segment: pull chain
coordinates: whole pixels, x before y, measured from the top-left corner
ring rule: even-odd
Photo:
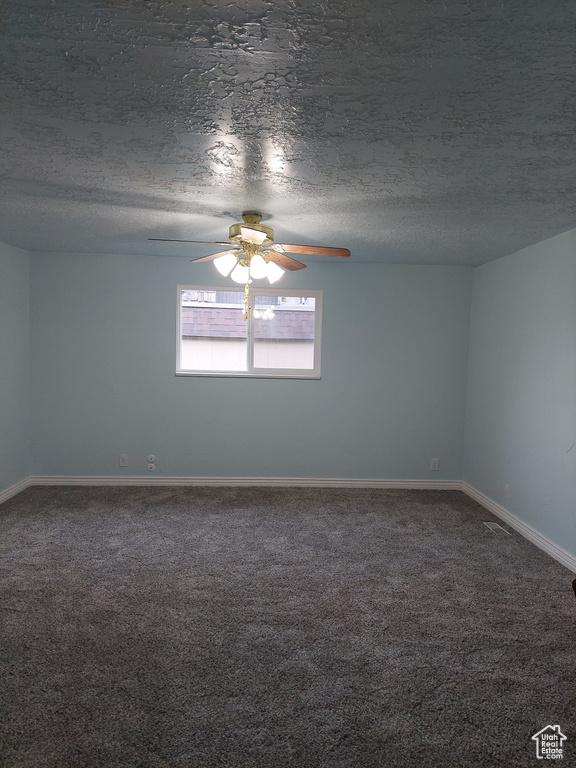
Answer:
[[[244,321],[247,321],[248,317],[248,296],[249,292],[250,280],[248,280],[245,285],[244,298]]]

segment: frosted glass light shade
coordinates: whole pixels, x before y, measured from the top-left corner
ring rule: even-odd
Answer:
[[[235,282],[240,283],[244,283],[248,282],[249,278],[249,267],[237,263],[232,272],[230,276]]]
[[[267,277],[270,283],[272,284],[279,280],[282,276],[284,274],[284,270],[275,263],[271,261],[267,265]]]
[[[259,279],[265,278],[267,275],[267,265],[263,257],[257,254],[252,257],[250,263],[250,275],[252,278]]]
[[[266,233],[247,227],[241,227],[241,238],[246,241],[257,244],[261,244],[267,237]]]
[[[216,268],[222,276],[227,276],[231,271],[237,262],[237,256],[232,252],[228,252],[213,261]]]

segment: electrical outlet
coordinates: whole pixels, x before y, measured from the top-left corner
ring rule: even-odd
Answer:
[[[504,488],[504,497],[506,500],[510,500],[510,487],[509,485],[505,485]]]
[[[120,454],[119,459],[119,466],[122,467],[127,467],[128,465],[128,455],[126,454]]]
[[[438,471],[439,469],[439,459],[433,457],[430,461],[430,470],[433,471]]]

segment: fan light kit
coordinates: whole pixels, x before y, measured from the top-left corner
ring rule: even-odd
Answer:
[[[247,316],[248,289],[252,281],[267,278],[272,285],[281,278],[285,270],[294,271],[302,269],[307,266],[285,254],[290,253],[343,257],[350,257],[349,249],[340,248],[273,243],[274,233],[273,228],[260,224],[262,216],[259,212],[246,211],[242,214],[243,222],[231,225],[229,229],[230,243],[215,241],[209,244],[230,245],[229,249],[191,260],[194,263],[208,261],[213,261],[219,273],[245,286],[244,298],[245,312],[245,320]],[[207,243],[207,241],[172,240],[151,237],[150,240],[169,242]]]

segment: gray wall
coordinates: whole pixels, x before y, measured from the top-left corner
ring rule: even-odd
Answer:
[[[24,479],[30,474],[29,413],[29,305],[28,298],[29,258],[26,252],[0,243],[0,492]]]
[[[503,506],[569,552],[576,552],[576,229],[475,270],[471,316],[464,480]],[[510,486],[510,499],[504,497],[505,484]]]
[[[181,476],[435,479],[461,478],[469,311],[473,270],[461,267],[358,265],[347,263],[312,264],[301,274],[286,274],[282,285],[324,289],[322,380],[314,381],[174,377],[177,284],[228,285],[211,264],[190,266],[188,259],[64,254],[43,254],[34,257],[31,283],[33,386],[35,414],[34,475],[147,475],[147,453],[157,455],[157,476]],[[129,453],[128,469],[118,467],[118,454]],[[431,457],[440,458],[440,472],[429,472]]]

